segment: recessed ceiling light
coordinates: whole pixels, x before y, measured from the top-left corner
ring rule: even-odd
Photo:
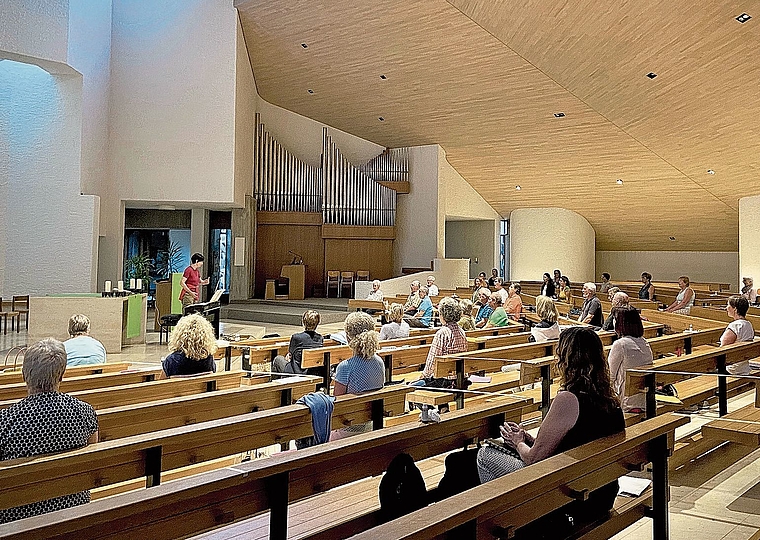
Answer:
[[[313,89],[309,89],[306,91],[310,94],[314,94],[314,90]]]
[[[751,19],[751,16],[746,13],[742,13],[740,16],[736,17],[736,20],[741,23],[744,23]]]
[[[623,185],[623,181],[622,178],[618,178],[615,182],[617,185],[621,186]]]
[[[383,74],[381,74],[380,77],[380,79],[385,80],[387,79],[387,76]]]
[[[653,72],[649,72],[646,76],[651,79],[653,79],[657,77],[657,74]]]
[[[559,113],[554,113],[554,117],[557,118],[561,118],[566,116],[564,112],[557,112]]]
[[[520,191],[522,189],[520,185],[516,185],[515,188],[515,190]]]
[[[304,43],[301,43],[302,48],[306,49],[308,48],[308,44]]]
[[[379,119],[378,120],[382,122],[385,121],[385,118],[381,116],[377,118]]]
[[[715,174],[715,171],[711,169],[708,169],[707,172],[708,174],[713,175]]]
[[[670,236],[669,239],[671,241],[675,241],[676,239],[676,237],[672,236]]]

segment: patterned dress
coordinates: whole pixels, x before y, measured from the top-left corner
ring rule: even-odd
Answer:
[[[0,411],[0,460],[5,460],[66,451],[85,446],[90,436],[98,430],[97,416],[93,408],[88,404],[66,394],[54,392],[47,392],[31,395],[8,408]],[[0,524],[66,508],[90,502],[89,490],[0,511]]]

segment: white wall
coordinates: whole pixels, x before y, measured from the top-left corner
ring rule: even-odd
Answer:
[[[436,279],[436,285],[442,289],[454,289],[458,287],[469,287],[469,282],[468,273],[469,271],[467,259],[439,259],[437,258],[433,260],[433,270],[405,275],[381,281],[381,288],[386,298],[400,294],[409,294],[411,281],[418,280],[424,285],[426,284],[426,278],[430,275],[434,275]],[[357,293],[355,297],[361,299],[366,298],[366,293],[362,294],[363,291]]]
[[[742,277],[752,277],[756,286],[760,285],[760,232],[757,227],[760,222],[760,195],[744,197],[739,200],[739,238],[738,271],[735,275],[737,280],[730,281],[740,287],[738,279]]]
[[[69,8],[69,0],[47,0],[42,2],[26,0],[1,0],[0,5],[0,50],[17,55],[61,63],[65,63],[67,58],[67,43]]]
[[[573,285],[595,279],[595,232],[589,223],[577,213],[561,208],[526,208],[512,211],[510,217],[510,279],[514,281],[525,280],[540,280],[544,272],[551,272],[558,267],[570,280]]]
[[[696,252],[674,251],[597,251],[596,256],[597,282],[602,272],[610,272],[613,284],[616,280],[625,281],[638,281],[642,272],[652,273],[653,281],[665,281],[674,282],[682,275],[686,275],[694,282],[719,282],[730,283],[733,290],[738,290],[738,252]]]
[[[493,243],[495,221],[483,221],[463,220],[461,221],[447,221],[445,230],[446,258],[464,258],[469,259],[469,277],[476,277],[481,270],[489,276],[492,268],[496,267],[494,259]]]

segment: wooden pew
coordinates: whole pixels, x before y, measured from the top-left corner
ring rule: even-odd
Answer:
[[[276,356],[280,355],[285,356],[288,352],[290,340],[290,336],[277,336],[279,337],[264,338],[227,342],[227,345],[218,349],[215,355],[216,360],[224,359],[224,370],[230,372],[233,353],[238,350],[242,358],[242,370],[251,370],[251,364],[261,364],[271,362]],[[322,345],[327,346],[338,345],[336,341],[327,338]]]
[[[116,373],[129,370],[131,366],[128,362],[119,362],[117,363],[109,363],[90,365],[67,367],[63,375],[64,379],[75,377],[80,377],[90,375],[94,375],[106,373]],[[12,371],[0,372],[0,386],[24,382],[20,366],[16,371]]]
[[[634,468],[643,468],[648,462],[652,463],[653,485],[649,493],[633,501],[618,500],[608,519],[588,524],[576,524],[580,533],[589,533],[595,538],[609,538],[646,515],[653,517],[653,538],[660,540],[668,537],[668,457],[673,448],[675,428],[687,423],[688,419],[672,415],[665,415],[627,428],[625,432],[588,443],[449,498],[445,502],[427,507],[353,536],[352,540],[420,540],[444,538],[473,539],[510,538],[522,527],[576,499],[583,500],[589,492],[610,482]]]
[[[80,391],[70,393],[75,397],[90,404],[97,410],[106,408],[133,404],[164,399],[168,398],[239,387],[246,374],[242,372],[221,372],[212,374],[201,375],[185,378],[176,378],[119,386]],[[268,375],[260,375],[246,380],[262,383],[270,380]],[[18,400],[0,401],[0,408],[6,408]]]
[[[120,536],[155,538],[187,536],[259,512],[271,510],[270,538],[286,538],[288,503],[385,471],[391,459],[401,452],[407,452],[417,460],[437,455],[499,433],[497,426],[507,420],[518,420],[524,400],[506,396],[492,403],[450,413],[438,424],[409,424],[383,429],[296,452],[281,453],[264,460],[258,460],[160,485],[160,471],[186,461],[190,453],[202,459],[208,458],[207,448],[232,453],[277,438],[277,429],[270,425],[276,416],[284,422],[281,429],[290,431],[288,436],[303,436],[300,431],[294,434],[289,426],[299,417],[310,427],[307,408],[295,405],[221,421],[222,426],[211,427],[205,424],[98,444],[69,453],[1,463],[0,506],[5,507],[92,487],[93,483],[146,475],[151,489],[115,496],[85,505],[0,526],[0,538],[67,538],[80,540],[104,536],[105,530]],[[267,434],[254,432],[253,418],[271,418],[268,422],[258,422],[258,432],[267,428]],[[362,396],[339,396],[336,409],[342,401],[361,400]],[[184,449],[179,443],[194,444],[195,450]],[[368,403],[377,402],[377,396],[367,396]],[[67,475],[65,485],[57,478]]]
[[[705,307],[693,307],[690,312],[690,316],[698,317],[704,319],[708,319],[725,323],[725,325],[733,321],[733,318],[729,316],[725,309],[721,309]],[[760,314],[757,310],[750,309],[746,317],[746,319],[752,323],[756,335],[760,335]]]
[[[756,388],[755,404],[750,404],[709,423],[703,426],[701,431],[703,436],[708,439],[733,442],[754,448],[760,446],[760,388],[755,380]]]
[[[366,309],[378,311],[382,312],[385,311],[385,304],[381,301],[364,300],[356,299],[349,299],[348,302],[347,311],[357,311]]]

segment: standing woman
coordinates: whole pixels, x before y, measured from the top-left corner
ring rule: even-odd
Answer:
[[[540,295],[545,296],[551,298],[555,296],[555,286],[549,273],[543,273],[543,283],[541,287]]]
[[[613,313],[615,320],[615,331],[618,338],[613,344],[608,355],[608,360],[613,387],[623,406],[625,412],[645,408],[645,395],[641,393],[626,397],[625,392],[626,370],[631,369],[651,367],[653,363],[653,353],[649,344],[643,336],[644,332],[643,325],[638,311],[633,306],[615,307]]]
[[[566,276],[562,276],[560,279],[560,284],[557,290],[558,300],[567,303],[572,304],[572,292],[570,288],[570,279]]]
[[[646,271],[641,274],[641,281],[643,284],[638,293],[638,298],[644,300],[655,300],[655,289],[652,283],[652,275]]]
[[[674,302],[668,306],[665,310],[667,312],[689,315],[690,309],[694,304],[695,298],[695,294],[693,290],[689,285],[690,281],[687,276],[680,276],[678,282],[679,286],[681,289]]]

